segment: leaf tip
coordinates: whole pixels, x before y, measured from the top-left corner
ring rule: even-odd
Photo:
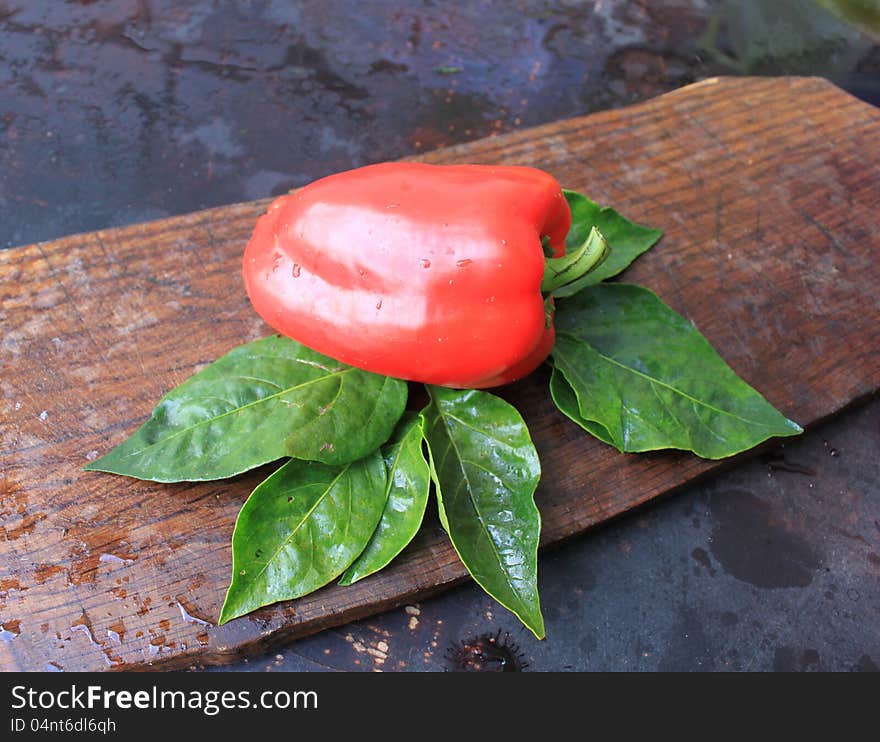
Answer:
[[[546,638],[546,634],[543,616],[540,612],[534,617],[532,617],[528,620],[521,619],[526,627],[531,631],[538,640],[543,640]]]
[[[241,612],[236,612],[235,609],[231,608],[227,598],[222,607],[218,619],[217,625],[220,626],[244,614]]]
[[[786,417],[780,413],[781,421],[777,431],[772,435],[775,437],[790,437],[799,435],[804,433],[804,428],[796,422]]]

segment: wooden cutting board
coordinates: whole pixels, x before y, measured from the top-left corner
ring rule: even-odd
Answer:
[[[164,485],[81,471],[81,467],[134,431],[165,392],[235,345],[270,333],[247,304],[238,271],[243,245],[266,202],[252,202],[0,252],[0,621],[0,668],[28,670],[168,669],[224,661],[417,599],[460,581],[466,574],[433,519],[393,567],[350,588],[329,587],[296,602],[271,607],[221,627],[214,626],[231,572],[230,539],[236,514],[250,491],[270,469],[215,483]],[[788,416],[809,426],[880,387],[880,214],[880,112],[818,79],[712,79],[633,107],[560,122],[433,153],[423,159],[438,163],[473,162],[534,165],[636,220],[666,230],[662,242],[627,273],[626,280],[648,286],[695,323],[734,368]],[[541,456],[544,476],[536,497],[544,518],[543,543],[558,542],[725,465],[678,452],[624,456],[590,438],[552,408],[543,371],[503,392],[524,413]]]

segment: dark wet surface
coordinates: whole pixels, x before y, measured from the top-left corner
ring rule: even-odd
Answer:
[[[97,0],[78,2],[0,1],[0,245],[9,246],[277,194],[334,171],[645,99],[714,73],[825,73],[848,87],[880,101],[880,54],[868,39],[812,7],[812,13],[774,11],[762,27],[763,2],[668,0],[570,3],[548,2],[391,3],[387,2],[172,2],[156,0]]]
[[[312,2],[162,2],[150,0],[0,1],[0,248],[280,193],[331,172],[645,99],[713,74],[822,74],[866,99],[880,105],[880,50],[874,37],[835,21],[809,0],[636,0],[613,2]],[[876,670],[880,659],[880,506],[877,499],[880,402],[875,401],[823,428],[695,489],[602,528],[541,557],[541,585],[549,639],[539,644],[474,586],[465,586],[437,599],[303,640],[280,653],[240,663],[233,669],[452,669],[449,657],[464,646],[498,654],[486,637],[509,637],[526,669],[633,669]],[[18,629],[4,624],[0,640]]]
[[[773,471],[758,457],[729,472],[599,528],[559,548],[541,553],[540,584],[548,638],[540,643],[473,585],[458,588],[440,597],[303,639],[286,649],[238,664],[235,669],[255,671],[359,669],[452,671],[462,669],[499,670],[492,653],[475,658],[474,645],[498,634],[517,650],[516,659],[528,671],[559,670],[876,671],[880,662],[880,460],[880,400],[875,400],[828,423],[800,439],[788,442],[779,452],[815,466],[815,476]]]
[[[737,579],[760,588],[808,587],[812,582],[817,571],[825,558],[817,552],[808,539],[786,526],[786,513],[745,490],[727,490],[712,494],[708,503],[710,512],[716,523],[709,536],[711,554],[725,572]],[[706,558],[705,565],[712,575],[711,561]]]

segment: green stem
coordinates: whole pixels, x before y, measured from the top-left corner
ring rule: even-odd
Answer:
[[[594,226],[583,244],[571,252],[560,258],[547,258],[541,288],[542,292],[546,295],[560,288],[578,280],[601,264],[610,251],[610,247],[601,232]]]

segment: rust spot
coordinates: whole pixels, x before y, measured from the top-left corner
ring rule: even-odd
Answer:
[[[101,646],[101,643],[96,640],[90,618],[84,610],[81,615],[70,627],[70,631],[77,631],[86,635],[92,645]]]
[[[28,500],[26,493],[21,488],[18,482],[8,477],[4,477],[0,482],[0,517],[4,517],[15,512],[20,513],[25,511]]]
[[[26,587],[22,587],[19,580],[14,578],[8,578],[6,579],[0,580],[0,597],[6,597],[9,591],[13,590],[18,591],[23,591],[29,589]]]
[[[112,570],[129,564],[136,560],[138,556],[125,539],[119,538],[118,534],[110,531],[109,527],[96,529],[84,525],[76,530],[80,541],[73,546],[69,553],[71,561],[71,569],[67,572],[72,585],[94,582],[98,575],[99,565],[105,564]]]
[[[164,634],[159,634],[150,640],[148,648],[151,654],[155,655],[167,649],[171,649],[176,646],[175,642],[168,642]]]
[[[108,625],[108,636],[121,644],[124,640],[127,630],[122,619],[118,619],[118,620]]]
[[[106,648],[102,650],[102,651],[105,656],[106,661],[109,667],[116,668],[124,664],[124,660],[120,656],[112,654],[112,650],[110,648]]]
[[[97,575],[98,557],[90,552],[85,544],[77,544],[69,553],[71,561],[71,566],[68,572],[68,580],[71,585],[80,585],[84,583],[94,582]]]
[[[4,526],[0,528],[0,540],[14,541],[24,535],[32,533],[38,523],[46,519],[46,513],[41,512],[23,516],[20,523],[13,527]]]
[[[20,625],[20,620],[4,620],[0,625],[0,641],[10,641],[19,636],[21,632]]]
[[[35,568],[34,573],[36,581],[40,584],[44,583],[54,575],[64,571],[62,566],[54,564],[42,563]]]
[[[150,609],[149,607],[152,601],[149,597],[140,602],[139,597],[135,596],[134,601],[140,606],[136,612],[137,616],[143,616],[147,614]]]

